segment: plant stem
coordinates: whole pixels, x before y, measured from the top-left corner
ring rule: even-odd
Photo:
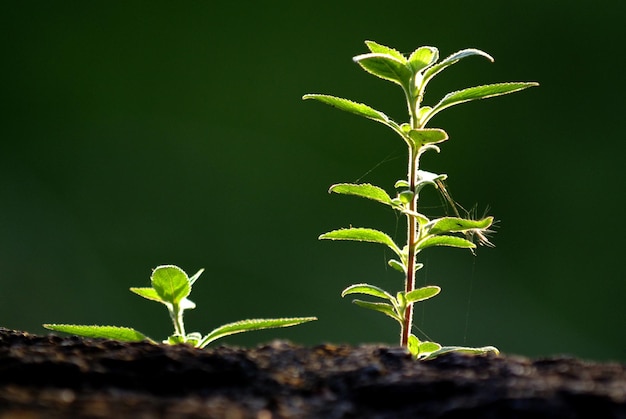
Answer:
[[[419,225],[416,217],[410,214],[417,214],[417,206],[418,194],[416,193],[417,177],[420,152],[419,147],[409,145],[408,156],[408,175],[409,190],[413,192],[414,196],[409,204],[407,218],[407,266],[405,286],[405,293],[407,294],[415,289],[415,274],[417,262],[417,256],[415,251],[418,235],[418,231]],[[408,341],[411,333],[413,318],[413,303],[409,303],[406,307],[401,331],[400,345],[404,347],[408,347]],[[420,97],[411,91],[406,94],[407,101],[410,117],[411,128],[415,129],[419,128],[418,112],[419,110]]]
[[[183,319],[183,311],[179,304],[175,304],[168,307],[169,312],[173,323],[175,335],[185,336],[185,331]]]
[[[407,262],[407,268],[405,286],[405,292],[407,294],[415,289],[415,280],[416,254],[415,249],[418,233],[418,226],[417,219],[414,215],[407,214],[407,249],[408,253]],[[409,303],[406,308],[404,314],[404,321],[401,330],[401,338],[400,345],[406,347],[408,344],[408,340],[411,333],[413,316],[413,304]],[[408,180],[410,190],[415,191],[416,187],[417,179],[418,154],[411,147],[409,150],[409,161]],[[417,212],[417,193],[409,204],[409,211],[413,213]]]

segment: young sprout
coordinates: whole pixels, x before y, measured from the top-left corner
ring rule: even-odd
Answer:
[[[293,326],[315,320],[315,317],[255,319],[244,320],[226,324],[215,329],[204,336],[198,332],[186,333],[183,319],[184,310],[195,308],[195,304],[187,298],[191,292],[192,286],[205,269],[201,269],[190,278],[180,267],[172,265],[162,265],[153,270],[151,277],[151,287],[129,288],[132,292],[144,298],[164,304],[168,311],[174,327],[174,333],[163,342],[169,344],[188,344],[198,348],[203,348],[218,339],[231,335],[249,331]],[[54,324],[43,324],[46,329],[92,338],[106,338],[130,342],[145,341],[155,342],[140,332],[132,328],[111,326]]]
[[[494,61],[490,55],[478,49],[466,49],[459,51],[440,61],[438,48],[427,46],[419,47],[407,57],[396,50],[372,41],[365,41],[370,52],[354,57],[354,61],[370,74],[399,85],[404,92],[408,113],[408,122],[397,123],[382,112],[362,103],[323,94],[306,94],[303,99],[313,99],[340,109],[378,122],[388,127],[404,141],[408,149],[407,178],[395,182],[396,193],[394,198],[383,189],[367,183],[359,184],[342,183],[331,186],[329,192],[360,197],[376,201],[392,208],[405,216],[407,221],[407,241],[401,247],[388,235],[378,230],[352,227],[332,231],[321,235],[320,239],[372,242],[387,246],[396,256],[387,263],[405,276],[405,288],[394,295],[371,284],[359,284],[348,286],[341,295],[358,294],[376,298],[383,301],[366,301],[357,299],[352,302],[362,307],[381,312],[397,321],[400,326],[400,344],[408,349],[417,359],[428,359],[450,351],[474,353],[497,352],[495,347],[474,348],[456,347],[445,347],[433,342],[421,342],[411,333],[413,317],[413,304],[433,297],[441,291],[438,286],[415,287],[415,274],[424,265],[418,262],[419,253],[430,247],[441,246],[464,248],[473,250],[476,246],[472,240],[474,236],[484,245],[492,245],[487,236],[494,217],[485,217],[477,220],[460,216],[443,182],[448,176],[425,171],[420,168],[420,158],[428,150],[440,151],[439,145],[448,139],[448,134],[440,128],[425,127],[435,115],[448,108],[466,102],[517,92],[539,84],[531,82],[498,83],[467,88],[449,93],[431,107],[422,104],[427,84],[440,72],[467,57],[476,56]],[[456,216],[431,219],[422,213],[418,205],[420,190],[429,185],[438,188],[456,211]]]

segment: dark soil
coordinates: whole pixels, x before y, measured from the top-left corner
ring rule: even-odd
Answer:
[[[531,418],[626,418],[626,365],[593,363],[565,357],[533,360],[514,356],[471,356],[448,354],[432,361],[416,362],[400,348],[376,345],[350,346],[325,345],[304,347],[278,341],[252,349],[225,347],[203,350],[186,347],[50,336],[41,337],[0,328],[0,418],[230,418]]]

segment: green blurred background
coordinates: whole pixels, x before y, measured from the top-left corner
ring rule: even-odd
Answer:
[[[492,1],[391,2],[388,7],[365,1],[183,2],[4,2],[0,16],[0,109],[0,326],[43,334],[42,322],[98,323],[132,326],[158,339],[172,331],[165,309],[129,293],[129,286],[148,286],[151,267],[167,263],[178,264],[190,274],[203,267],[207,270],[190,295],[199,308],[186,314],[188,329],[206,332],[219,324],[244,318],[317,315],[320,321],[295,328],[232,337],[222,342],[247,346],[279,337],[306,344],[380,342],[396,344],[398,329],[389,318],[363,310],[340,298],[341,289],[354,282],[371,282],[392,290],[401,288],[401,276],[385,267],[385,249],[376,245],[318,242],[319,233],[348,225],[376,227],[402,239],[405,226],[392,212],[368,201],[326,194],[331,183],[361,180],[392,189],[394,181],[404,176],[404,145],[382,125],[300,99],[304,93],[328,93],[364,102],[401,121],[406,113],[400,88],[363,72],[350,58],[366,51],[363,41],[369,38],[408,53],[422,45],[436,45],[443,57],[462,48],[477,47],[495,56],[496,63],[472,57],[446,70],[430,84],[425,103],[433,103],[448,91],[479,84],[506,81],[539,81],[542,86],[521,93],[455,107],[437,116],[429,125],[446,129],[452,139],[423,160],[424,169],[448,173],[450,193],[465,207],[489,207],[499,221],[495,249],[480,248],[477,257],[458,249],[427,250],[419,282],[443,286],[442,295],[416,308],[416,326],[443,344],[495,345],[506,352],[533,356],[567,354],[593,359],[626,361],[626,287],[623,263],[624,109],[623,2]],[[444,210],[435,192],[425,197],[431,216]]]

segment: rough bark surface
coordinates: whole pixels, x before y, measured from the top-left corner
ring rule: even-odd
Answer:
[[[565,357],[534,360],[515,356],[469,356],[450,354],[428,362],[415,362],[400,348],[377,345],[349,346],[323,345],[307,348],[279,340],[253,349],[227,347],[199,350],[184,346],[171,346],[70,337],[38,336],[0,328],[0,418],[249,418],[588,418],[626,418],[626,365],[615,363],[593,363]]]

